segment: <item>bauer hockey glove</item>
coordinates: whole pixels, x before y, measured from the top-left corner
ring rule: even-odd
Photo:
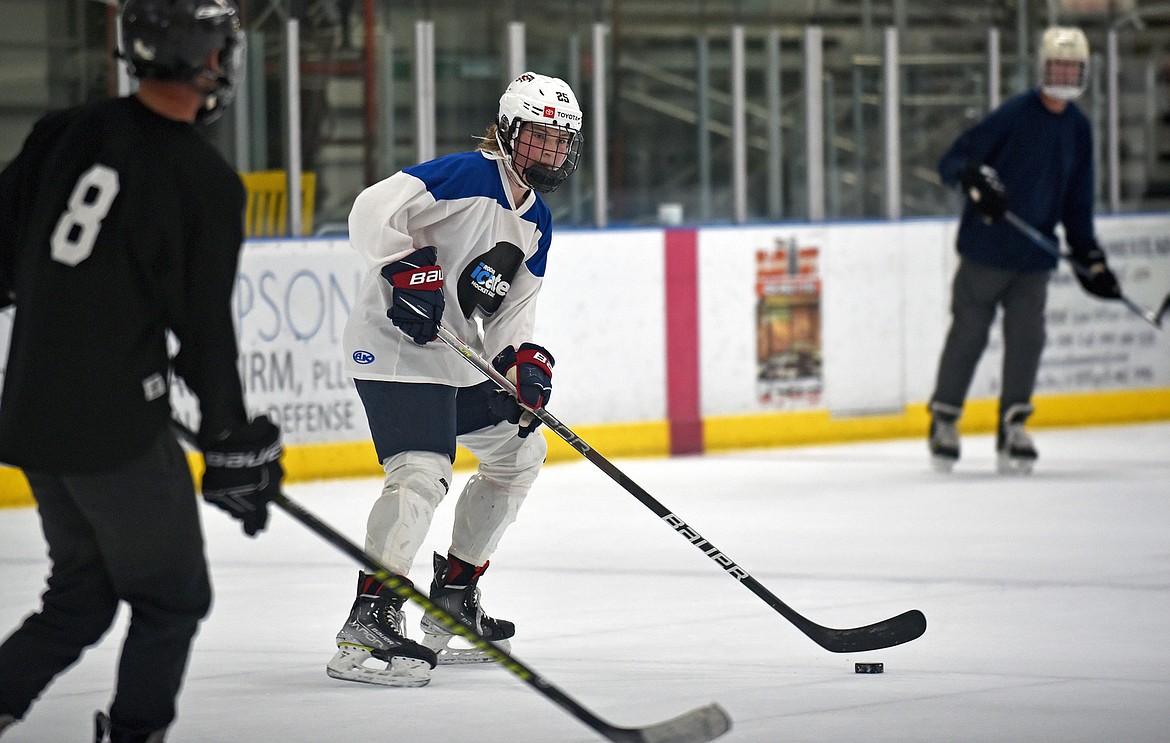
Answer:
[[[552,370],[555,360],[545,348],[532,343],[522,343],[518,350],[509,345],[492,360],[493,367],[507,378],[514,386],[521,402],[533,410],[545,406],[551,396],[551,384]],[[510,393],[499,389],[488,399],[491,411],[502,419],[520,426],[518,435],[522,438],[527,436],[540,425],[540,419],[532,413],[524,409]]]
[[[1121,295],[1121,290],[1115,274],[1108,267],[1105,255],[1098,247],[1081,254],[1073,253],[1069,258],[1085,271],[1074,271],[1077,279],[1085,291],[1095,296],[1105,299],[1118,299]]]
[[[386,314],[394,325],[421,346],[436,339],[446,300],[443,292],[444,278],[442,268],[438,265],[436,248],[429,246],[417,250],[400,260],[385,266],[381,269],[381,275],[393,286],[393,301]]]
[[[988,224],[1002,218],[1007,208],[1007,199],[1005,189],[996,170],[990,166],[970,163],[959,176],[959,181],[964,191]]]
[[[225,437],[204,447],[205,470],[202,482],[202,493],[206,501],[226,511],[233,517],[242,521],[244,530],[251,537],[265,528],[268,518],[268,503],[279,494],[284,472],[280,461],[283,453],[279,429],[265,416],[259,416],[248,424],[231,430]]]

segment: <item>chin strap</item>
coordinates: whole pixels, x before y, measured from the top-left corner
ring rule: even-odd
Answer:
[[[518,174],[517,174],[513,165],[513,161],[511,157],[505,157],[504,160],[507,173],[510,181],[516,185],[526,190],[530,190],[531,186]]]

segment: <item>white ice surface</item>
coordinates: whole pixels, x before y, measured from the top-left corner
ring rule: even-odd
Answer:
[[[1163,741],[1170,730],[1170,424],[1035,432],[1041,459],[1032,477],[996,476],[990,436],[964,438],[964,458],[950,477],[929,471],[924,440],[776,450],[676,459],[615,461],[622,471],[730,556],[783,601],[815,622],[832,627],[863,625],[918,607],[930,623],[923,637],[904,646],[850,656],[823,651],[587,461],[547,466],[481,583],[488,611],[517,623],[513,654],[603,719],[622,726],[644,726],[716,700],[735,721],[725,741]],[[498,666],[440,667],[422,689],[381,688],[327,679],[324,667],[352,598],[357,566],[286,514],[277,511],[267,532],[252,541],[222,513],[206,506],[203,512],[217,601],[197,640],[170,743],[259,741],[318,742],[584,743],[602,738]],[[2,743],[89,741],[92,712],[108,705],[125,610],[112,631],[52,686]],[[37,604],[48,562],[33,509],[0,510],[0,632],[6,633]],[[378,479],[290,485],[288,495],[360,544]],[[444,503],[412,576],[420,586],[429,583],[429,551],[446,549],[453,498]],[[883,675],[854,675],[855,661],[884,661]]]

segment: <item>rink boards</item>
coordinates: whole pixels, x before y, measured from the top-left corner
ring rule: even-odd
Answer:
[[[948,326],[949,283],[957,261],[954,220],[589,230],[563,230],[554,235],[534,338],[557,356],[551,412],[606,456],[651,456],[756,447],[923,435],[939,352]],[[234,303],[241,352],[240,367],[250,410],[269,414],[284,429],[289,480],[379,473],[362,408],[342,363],[341,334],[364,270],[344,238],[250,241],[243,252]],[[1063,265],[1050,283],[1046,348],[1038,379],[1034,426],[1055,426],[1170,419],[1170,334],[1157,330],[1117,304],[1088,297]],[[1170,289],[1170,215],[1130,215],[1098,218],[1098,234],[1127,295],[1144,306],[1156,306]],[[995,329],[973,383],[963,429],[972,432],[993,428],[1003,340]],[[31,503],[19,472],[0,467],[0,506]],[[197,425],[195,401],[180,383],[171,392],[178,417]],[[578,455],[548,432],[551,461]],[[0,347],[6,350],[12,311],[0,314]]]

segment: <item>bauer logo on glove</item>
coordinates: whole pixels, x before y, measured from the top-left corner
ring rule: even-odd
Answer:
[[[422,268],[412,271],[406,271],[392,276],[393,284],[396,288],[406,288],[430,290],[441,288],[444,277],[441,268],[435,266]]]
[[[203,497],[207,502],[224,510],[243,523],[244,532],[252,537],[265,528],[268,518],[267,504],[279,494],[284,472],[280,461],[283,453],[279,429],[265,416],[260,416],[250,422],[236,427],[220,437],[203,443],[205,469],[202,481]]]

